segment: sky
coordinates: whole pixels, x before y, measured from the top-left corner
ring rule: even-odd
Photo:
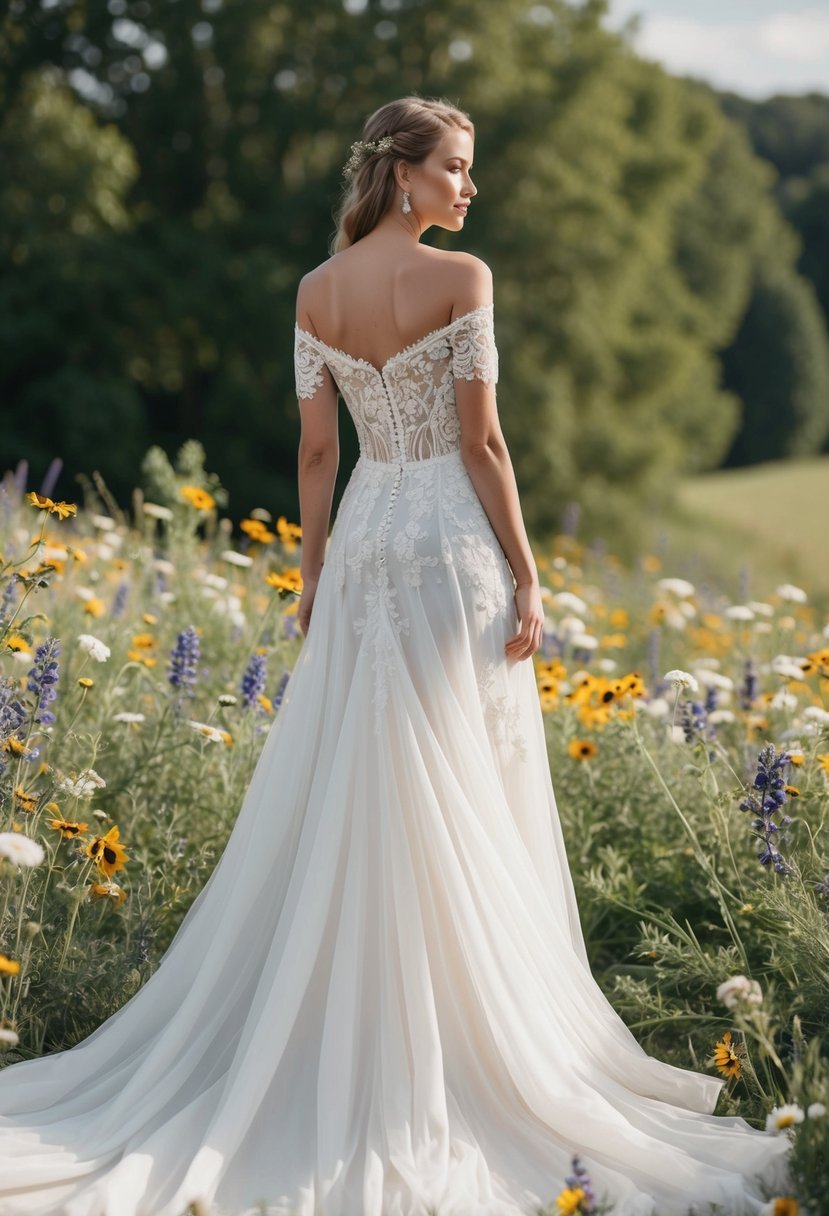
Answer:
[[[602,24],[615,30],[634,14],[641,14],[640,31],[631,41],[638,55],[659,62],[671,73],[702,78],[718,88],[724,88],[759,101],[777,93],[800,94],[815,91],[829,95],[829,0],[818,3],[813,0],[609,0],[609,11]]]

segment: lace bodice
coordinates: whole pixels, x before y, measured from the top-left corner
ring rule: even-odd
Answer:
[[[493,304],[485,304],[465,313],[397,352],[379,369],[368,361],[332,347],[297,324],[295,328],[295,370],[297,398],[312,399],[323,384],[322,368],[325,363],[343,397],[357,430],[361,456],[371,460],[393,463],[423,460],[459,449],[460,429],[455,403],[454,378],[497,383],[498,357],[494,341]]]

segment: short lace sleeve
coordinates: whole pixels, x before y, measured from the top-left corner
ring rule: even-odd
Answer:
[[[451,337],[453,352],[453,377],[460,379],[471,380],[476,378],[486,382],[498,383],[498,355],[494,337],[493,305],[489,304],[473,310],[459,318],[460,323],[453,331]]]
[[[318,390],[324,383],[322,372],[324,360],[322,355],[300,328],[296,325],[295,330],[294,363],[297,398],[313,398]]]

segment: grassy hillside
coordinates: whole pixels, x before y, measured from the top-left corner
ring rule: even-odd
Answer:
[[[679,488],[677,509],[668,517],[643,525],[642,546],[671,559],[673,572],[697,579],[710,576],[737,598],[759,598],[769,593],[779,581],[793,582],[807,589],[812,600],[829,608],[829,456],[797,461],[770,462],[741,469],[718,471],[685,479]]]

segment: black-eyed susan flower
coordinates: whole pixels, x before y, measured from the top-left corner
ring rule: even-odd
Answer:
[[[46,821],[49,827],[56,831],[60,832],[62,839],[73,839],[86,832],[89,826],[86,822],[71,821],[59,818]]]
[[[95,836],[86,846],[84,850],[85,855],[95,861],[99,870],[109,878],[116,872],[123,868],[128,856],[124,847],[119,840],[119,830],[118,826],[113,826],[104,836]]]
[[[726,1031],[720,1041],[716,1042],[714,1049],[714,1063],[718,1071],[728,1078],[741,1076],[742,1060],[745,1054],[745,1048],[743,1043],[733,1043],[730,1031]]]
[[[28,642],[19,634],[14,633],[4,643],[6,649],[16,653],[31,654],[32,649]]]
[[[49,511],[50,514],[55,514],[61,519],[77,513],[77,506],[63,501],[56,502],[47,496],[42,496],[34,492],[27,493],[27,499],[30,504],[40,509]]]
[[[591,759],[597,755],[598,749],[595,743],[590,740],[582,739],[573,739],[568,744],[568,753],[572,759],[580,760]]]
[[[27,792],[21,786],[17,786],[14,792],[15,801],[19,808],[27,813],[33,812],[38,802],[38,794]]]
[[[192,506],[198,510],[206,511],[212,509],[215,505],[215,499],[206,491],[199,487],[191,485],[185,485],[180,488],[181,497]]]

